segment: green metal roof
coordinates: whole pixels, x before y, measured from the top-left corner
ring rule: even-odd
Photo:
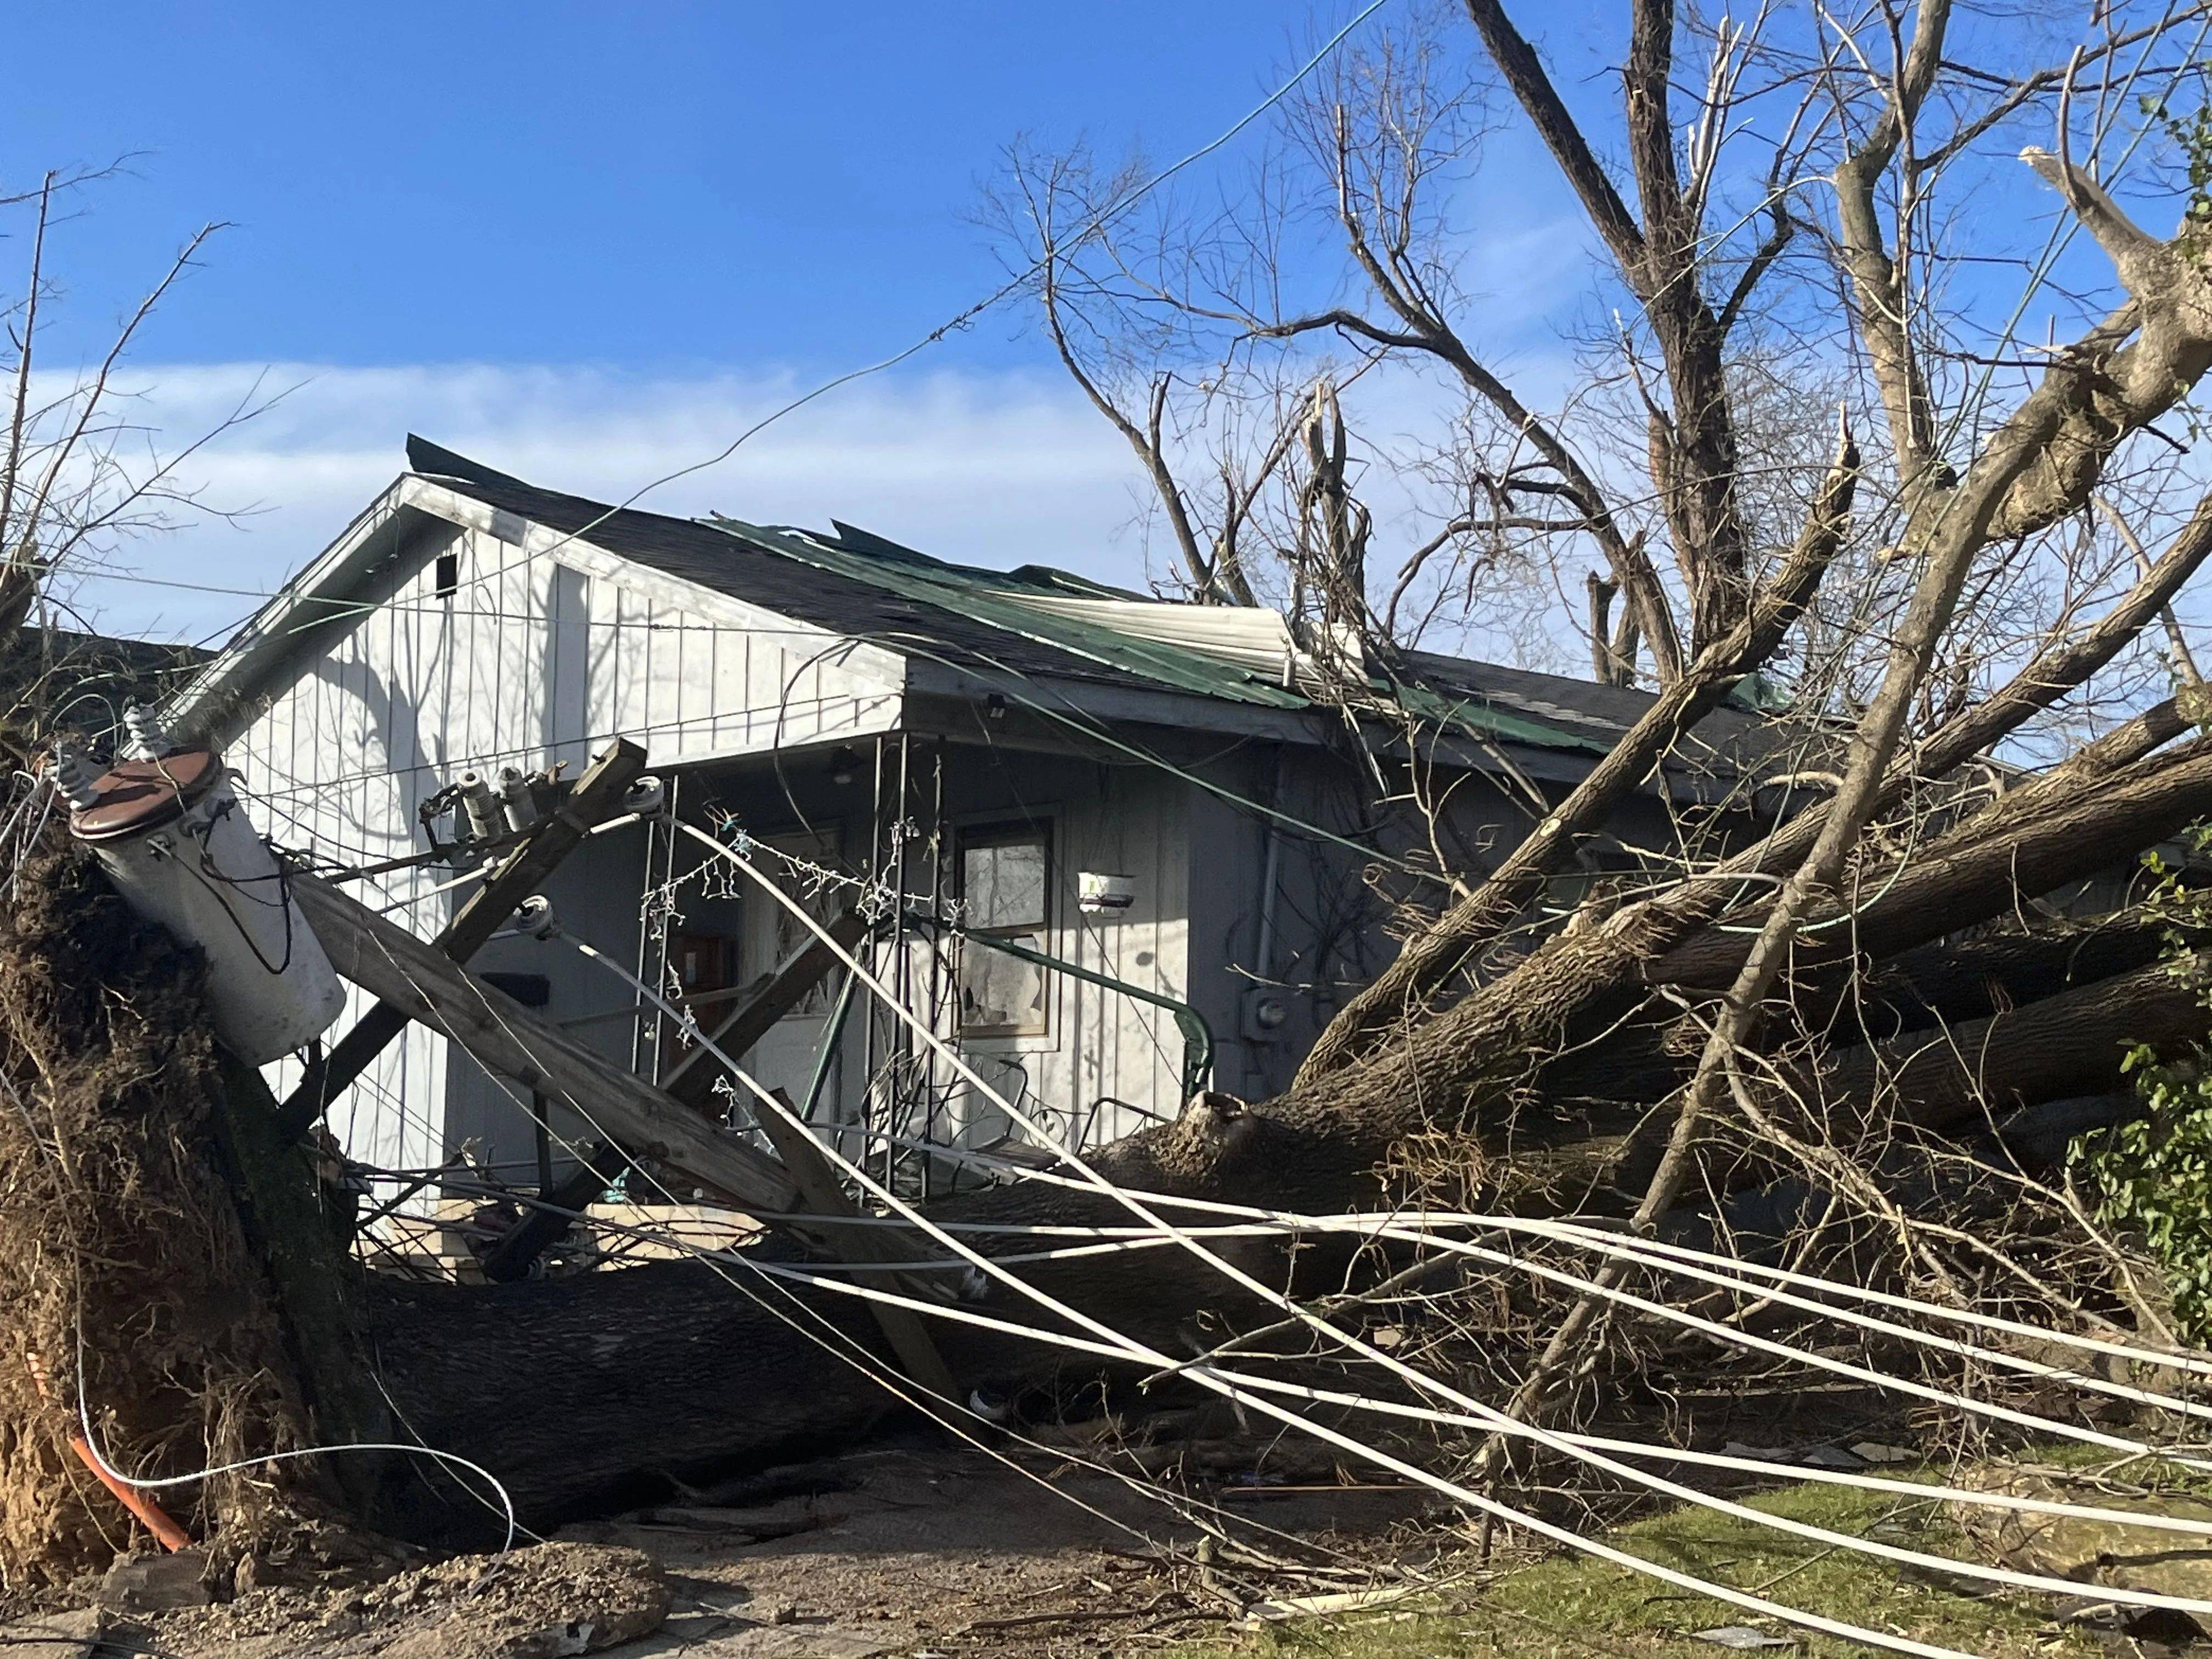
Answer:
[[[1081,579],[1031,565],[1011,573],[953,565],[871,537],[867,551],[859,551],[803,534],[750,525],[717,514],[709,520],[729,532],[833,574],[882,587],[908,599],[943,607],[1113,668],[1182,690],[1274,708],[1304,708],[1314,706],[1305,696],[1202,654],[1139,639],[1076,618],[1044,613],[1019,604],[1009,596],[1024,592],[1060,597],[1133,598],[1081,582]]]
[[[1050,567],[1029,563],[1007,572],[951,563],[834,520],[836,539],[713,514],[703,521],[752,545],[849,580],[866,583],[909,600],[936,606],[1171,690],[1274,708],[1312,710],[1323,705],[1298,690],[1199,651],[1131,635],[1094,620],[1048,612],[1021,603],[1023,596],[1157,602],[1152,596],[1113,588]],[[1370,690],[1379,700],[1394,701],[1413,718],[1492,740],[1602,755],[1610,743],[1492,703],[1475,694],[1449,693],[1370,678]]]

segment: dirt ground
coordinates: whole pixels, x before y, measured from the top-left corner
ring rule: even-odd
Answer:
[[[422,1563],[320,1549],[314,1532],[289,1559],[254,1558],[294,1582],[210,1595],[190,1557],[131,1557],[98,1582],[104,1610],[56,1598],[41,1613],[0,1616],[0,1659],[556,1659],[604,1652],[622,1659],[1105,1659],[1154,1653],[1185,1659],[1580,1659],[1592,1654],[1663,1659],[1755,1644],[1827,1659],[1864,1650],[1745,1616],[1726,1602],[1673,1593],[1618,1566],[1507,1548],[1483,1568],[1462,1518],[1440,1512],[1421,1491],[1349,1480],[1311,1445],[1196,1441],[1066,1456],[1008,1448],[1003,1456],[920,1443],[849,1454],[571,1528],[507,1553]],[[2096,1593],[2109,1583],[2211,1600],[2212,1554],[2123,1530],[1979,1537],[1945,1506],[1854,1488],[1784,1483],[1746,1498],[1753,1507],[1850,1535],[1888,1538],[1957,1559],[1989,1556],[2082,1586],[2079,1598],[1990,1594],[1988,1586],[1905,1569],[1710,1510],[1660,1510],[1618,1525],[1609,1535],[1631,1553],[1759,1594],[1786,1582],[1795,1605],[1946,1649],[2008,1656],[2212,1652],[2212,1640],[2191,1620],[2116,1609]],[[2038,1491],[2084,1498],[2066,1467],[2037,1465]],[[2179,1492],[2141,1503],[2199,1514],[2212,1499]],[[1142,1469],[1161,1466],[1185,1507],[1164,1504]]]
[[[1201,1478],[1197,1498],[1225,1536],[1213,1538],[1146,1492],[1146,1483],[1032,1451],[1001,1462],[982,1453],[916,1446],[868,1451],[784,1472],[781,1479],[574,1527],[505,1558],[464,1557],[362,1587],[250,1589],[217,1605],[108,1616],[106,1650],[210,1659],[532,1659],[605,1651],[623,1659],[683,1655],[694,1659],[963,1659],[966,1655],[1085,1656],[1158,1650],[1220,1632],[1256,1601],[1369,1585],[1384,1560],[1403,1556],[1408,1522],[1429,1507],[1417,1491],[1339,1485],[1334,1470],[1289,1462]],[[78,1659],[65,1643],[40,1643],[40,1659]]]

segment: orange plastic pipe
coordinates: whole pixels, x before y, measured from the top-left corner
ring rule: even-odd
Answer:
[[[87,1439],[80,1433],[72,1431],[67,1437],[70,1447],[85,1466],[165,1547],[174,1553],[192,1547],[190,1534],[148,1496],[110,1474],[99,1460]],[[45,1366],[34,1354],[28,1359],[32,1378],[42,1399],[52,1401]]]
[[[69,1443],[88,1468],[172,1553],[190,1548],[192,1541],[188,1533],[146,1495],[112,1475],[99,1462],[89,1444],[81,1434],[70,1433]]]

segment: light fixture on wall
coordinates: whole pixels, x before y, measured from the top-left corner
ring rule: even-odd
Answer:
[[[1287,998],[1281,988],[1261,984],[1249,987],[1243,994],[1241,1010],[1241,1033],[1246,1042],[1273,1043],[1283,1040],[1283,1028],[1290,1020],[1291,1010]]]
[[[1008,701],[1003,694],[993,691],[987,696],[984,705],[986,716],[988,720],[994,723],[1003,722],[1008,711]]]
[[[1079,908],[1084,914],[1096,915],[1120,914],[1133,906],[1136,891],[1134,878],[1126,875],[1085,871],[1079,874]]]
[[[830,757],[830,775],[832,782],[841,787],[851,784],[856,776],[860,763],[860,757],[852,747],[842,745],[834,750]]]

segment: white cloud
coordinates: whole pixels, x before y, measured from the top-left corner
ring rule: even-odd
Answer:
[[[266,591],[316,555],[404,467],[404,437],[410,430],[538,484],[599,499],[621,500],[649,481],[707,458],[801,388],[787,379],[762,375],[646,376],[593,369],[467,365],[371,368],[189,364],[140,368],[134,414],[173,444],[214,428],[242,403],[283,392],[275,404],[193,457],[182,476],[210,507],[246,514],[233,522],[207,516],[124,546],[117,564],[143,577]],[[717,508],[754,521],[824,526],[833,515],[945,557],[997,566],[1041,561],[1128,584],[1144,574],[1128,452],[1069,387],[1028,374],[894,375],[842,389],[764,431],[726,462],[657,490],[638,505],[680,516]],[[217,634],[255,608],[252,599],[94,579],[77,600],[101,627],[119,633],[185,638]]]
[[[318,555],[404,468],[404,438],[411,431],[542,486],[603,501],[622,501],[650,482],[714,456],[743,430],[806,388],[787,375],[730,373],[652,375],[599,368],[463,364],[361,368],[185,364],[138,368],[130,418],[173,448],[220,426],[242,406],[267,405],[189,458],[179,482],[225,516],[184,514],[180,528],[125,540],[112,562],[120,574],[244,592],[216,592],[92,576],[69,596],[88,622],[114,634],[220,642],[274,587]],[[1068,383],[1039,372],[889,374],[836,390],[765,430],[726,460],[653,491],[639,506],[681,517],[717,509],[757,522],[826,526],[834,516],[943,557],[995,567],[1046,562],[1133,587],[1170,569],[1157,543],[1147,573],[1144,484],[1127,447]],[[1412,453],[1446,432],[1459,393],[1434,374],[1403,368],[1363,375],[1350,402],[1354,430],[1382,450]],[[1356,484],[1377,520],[1372,571],[1388,572],[1391,556],[1426,539],[1453,502],[1381,459]],[[1540,408],[1559,394],[1568,366],[1559,353],[1530,350],[1512,366],[1522,394]],[[1533,647],[1516,641],[1462,640],[1449,628],[1425,643],[1526,656]]]

